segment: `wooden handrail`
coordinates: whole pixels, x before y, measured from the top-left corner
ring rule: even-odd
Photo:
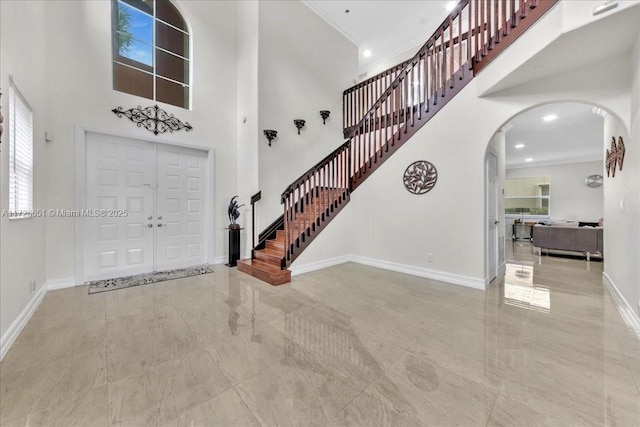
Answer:
[[[316,171],[332,161],[337,155],[341,151],[348,147],[350,142],[347,141],[338,147],[332,152],[296,179],[285,189],[281,195],[281,199],[287,196],[292,190],[295,186],[303,182],[308,176],[312,174]]]
[[[381,106],[381,103],[391,95],[392,90],[396,88],[400,82],[406,75],[425,54],[429,52],[429,49],[440,49],[432,53],[439,53],[448,46],[438,46],[438,40],[442,45],[444,31],[451,26],[453,22],[469,4],[470,0],[461,0],[451,13],[419,50],[410,60],[405,61],[399,65],[404,65],[399,73],[366,112],[362,115],[360,120],[350,127],[345,123],[344,127],[346,132],[348,129],[352,130],[362,126],[363,124],[373,112]],[[344,114],[345,118],[350,115]],[[392,67],[394,70],[396,67]]]
[[[364,120],[366,115],[377,107],[380,101],[388,93],[388,89],[394,85],[404,72],[414,64],[416,60],[428,47],[433,46],[440,35],[461,12],[466,7],[470,0],[461,0],[458,4],[430,38],[425,43],[414,57],[386,70],[379,74],[344,91],[343,96],[343,125],[345,138],[349,136],[354,128],[359,125],[358,117]],[[378,86],[382,79],[392,73],[394,77],[381,90]],[[373,82],[377,86],[371,86]]]
[[[343,94],[346,94],[356,90],[361,87],[365,86],[375,81],[401,70],[408,65],[411,59],[410,59],[389,68],[363,81],[358,83],[351,87],[344,90]]]

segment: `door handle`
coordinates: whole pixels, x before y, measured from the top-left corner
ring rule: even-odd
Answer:
[[[149,228],[152,228],[153,226],[154,225],[150,223],[146,226]]]
[[[152,220],[154,218],[152,216],[148,216],[148,220]]]
[[[162,220],[163,217],[162,216],[158,216],[158,220]]]
[[[494,226],[495,225],[499,224],[499,221],[495,220],[494,222]]]
[[[157,226],[161,228],[162,226],[163,228],[163,224],[162,223],[158,223]]]

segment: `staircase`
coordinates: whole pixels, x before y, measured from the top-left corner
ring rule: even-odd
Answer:
[[[350,194],[458,93],[484,67],[554,5],[558,0],[462,0],[414,57],[344,91],[343,96],[343,131],[347,141],[290,184],[280,196],[285,213],[261,233],[250,259],[238,261],[238,270],[274,285],[290,282],[291,272],[287,268],[350,200]]]

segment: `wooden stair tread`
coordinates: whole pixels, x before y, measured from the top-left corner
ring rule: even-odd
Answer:
[[[283,241],[281,242],[272,240],[268,240],[267,242],[266,240],[266,249],[271,249],[277,251],[282,254],[283,258],[284,257],[285,249],[285,245]]]
[[[272,285],[278,285],[287,283],[291,281],[291,271],[287,269],[283,270],[273,265],[262,262],[258,260],[242,259],[237,262],[237,267],[239,271],[266,282]]]
[[[284,255],[284,250],[279,250],[270,248],[266,248],[260,251],[262,252],[272,256],[282,258]]]

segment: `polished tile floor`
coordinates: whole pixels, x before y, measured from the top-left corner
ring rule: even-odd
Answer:
[[[507,280],[498,280],[485,292],[350,263],[296,277],[291,284],[275,288],[221,265],[211,274],[89,296],[86,286],[50,292],[0,365],[0,424],[4,426],[291,426],[483,426],[487,425],[640,426],[640,340],[627,330],[601,283],[602,263],[534,255],[525,243],[510,247]]]

